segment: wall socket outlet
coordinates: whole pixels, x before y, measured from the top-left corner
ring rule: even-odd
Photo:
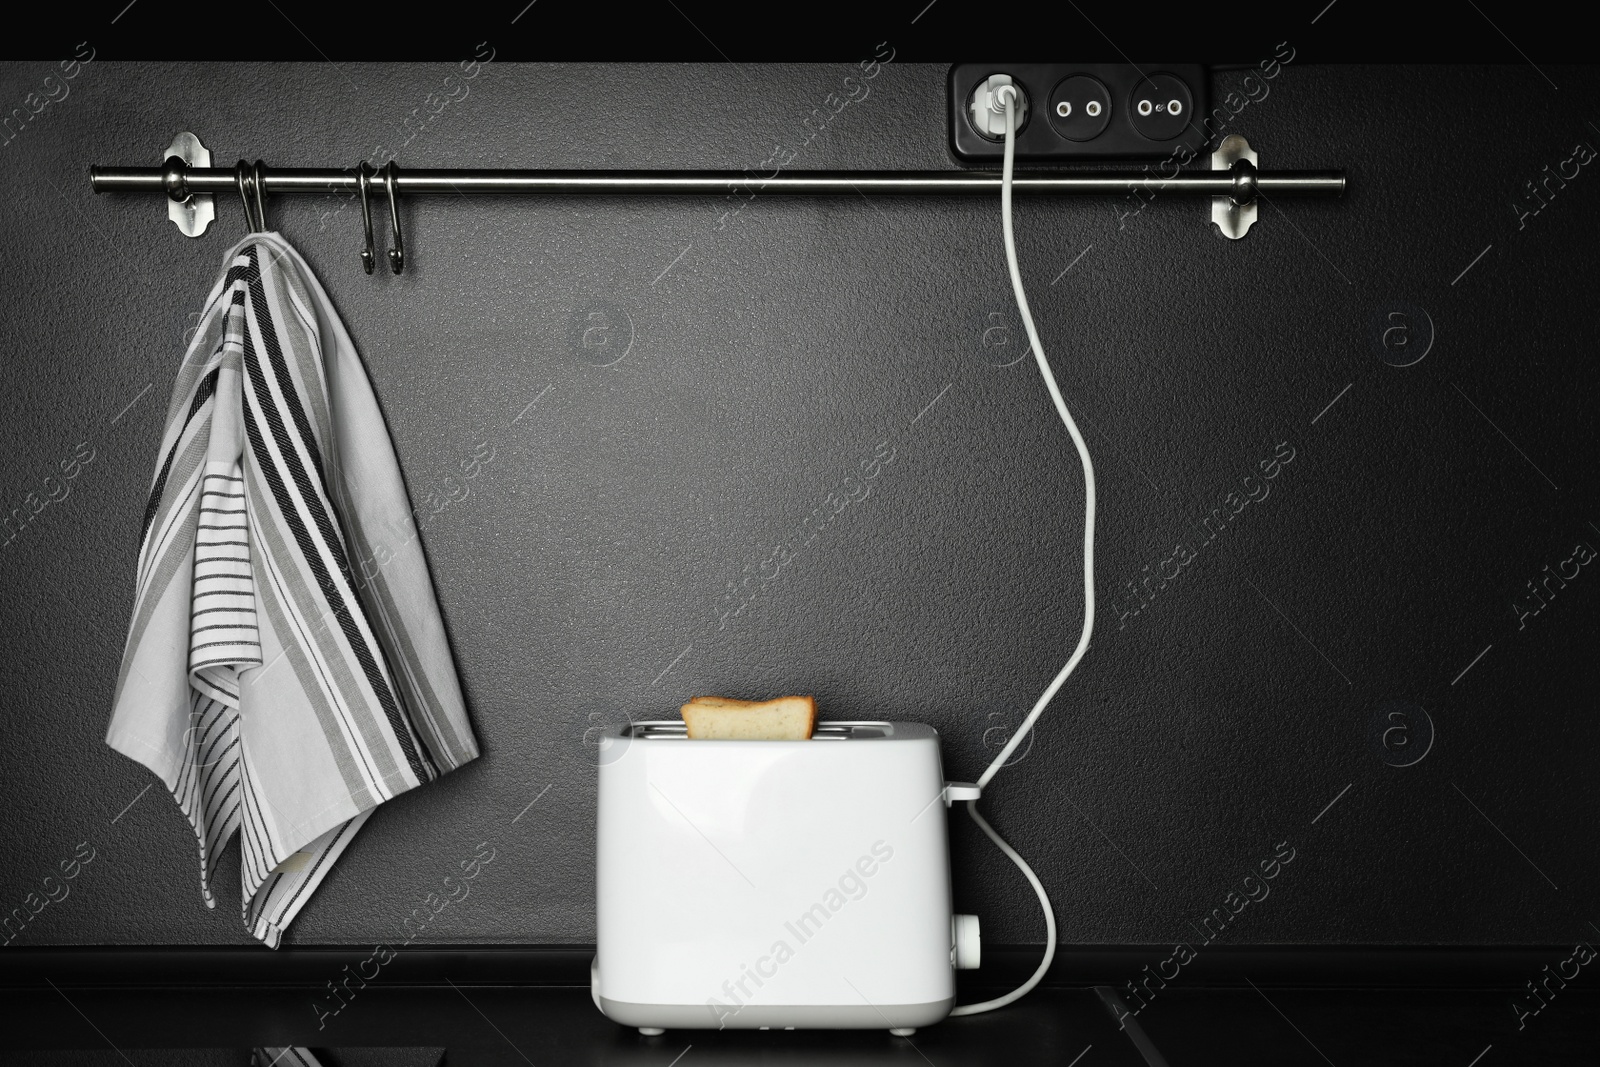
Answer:
[[[951,147],[958,158],[970,162],[995,162],[1003,156],[1003,136],[973,120],[972,102],[994,75],[1007,75],[1017,84],[1028,102],[1028,112],[1017,133],[1016,155],[1022,159],[1047,160],[1162,158],[1181,148],[1198,155],[1207,141],[1203,121],[1209,105],[1209,76],[1201,64],[963,63],[951,68],[949,79]]]

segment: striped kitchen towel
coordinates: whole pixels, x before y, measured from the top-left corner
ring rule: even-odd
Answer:
[[[150,768],[166,784],[197,834],[203,898],[214,908],[211,882],[218,854],[238,831],[242,853],[244,922],[256,937],[273,947],[375,806],[478,756],[407,494],[380,410],[351,339],[306,262],[280,235],[254,232],[228,251],[176,380],[141,532],[134,609],[107,736],[109,746]]]

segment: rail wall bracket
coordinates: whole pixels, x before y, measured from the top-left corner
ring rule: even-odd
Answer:
[[[184,168],[167,164],[175,157],[187,167],[210,168],[213,154],[190,131],[178,134],[163,154],[162,159],[167,195],[168,216],[184,235],[192,238],[202,236],[215,218],[215,194],[189,192],[184,181]]]
[[[1235,240],[1243,238],[1257,220],[1258,212],[1256,174],[1258,163],[1257,156],[1244,137],[1234,134],[1224,138],[1212,154],[1211,167],[1213,171],[1230,171],[1234,177],[1234,188],[1232,194],[1212,197],[1211,220],[1223,237]]]

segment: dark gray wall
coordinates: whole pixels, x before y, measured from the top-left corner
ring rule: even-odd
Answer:
[[[1099,465],[1101,624],[1091,653],[985,806],[1051,888],[1065,942],[1192,941],[1198,922],[1285,840],[1297,856],[1225,935],[1239,942],[1564,942],[1587,936],[1600,869],[1593,846],[1599,575],[1591,565],[1520,626],[1513,600],[1583,541],[1600,548],[1594,464],[1596,163],[1587,165],[1521,226],[1509,202],[1582,141],[1597,146],[1595,72],[1520,68],[1316,68],[1291,64],[1226,127],[1247,134],[1267,167],[1346,167],[1352,186],[1342,202],[1268,203],[1248,240],[1218,239],[1200,201],[1021,200],[1019,251],[1044,338]],[[422,531],[485,756],[378,811],[291,932],[297,943],[392,941],[412,908],[484,840],[498,851],[469,898],[434,919],[427,941],[592,941],[594,771],[584,733],[624,717],[668,717],[688,694],[815,692],[828,716],[927,720],[943,732],[949,775],[973,777],[1059,665],[1078,634],[1081,474],[1017,335],[993,199],[760,199],[727,220],[717,199],[425,200],[403,207],[412,266],[402,278],[361,273],[359,211],[341,200],[278,200],[268,215],[317,268],[368,362],[415,500],[442,489],[481,441],[494,457]],[[90,195],[89,163],[154,164],[175,131],[194,130],[226,164],[243,154],[283,165],[342,165],[405,141],[453,66],[120,64],[95,60],[0,153],[0,290],[5,296],[0,486],[13,509],[84,442],[94,459],[0,551],[0,907],[12,908],[84,840],[97,856],[13,943],[242,943],[231,867],[214,913],[200,902],[191,830],[148,773],[102,744],[130,604],[138,522],[183,337],[242,221],[232,198],[204,240],[180,237],[155,198]],[[407,166],[742,168],[806,136],[802,121],[854,67],[516,67],[492,63],[398,154]],[[947,168],[943,67],[891,64],[800,153],[801,168]],[[1043,928],[1026,885],[964,820],[953,820],[958,900],[998,943],[1039,940]],[[1213,540],[1200,525],[1281,444],[1294,457]],[[834,515],[827,500],[883,441],[894,453],[865,498]],[[577,325],[609,315],[625,358],[599,367]],[[51,69],[26,63],[0,73],[0,99],[21,101]],[[1395,699],[1425,708],[1435,736],[1426,750],[1420,718],[1387,719]],[[1145,568],[1177,577],[1134,615]],[[770,581],[761,568],[777,544],[805,547]],[[1402,321],[1421,362],[1390,366]]]

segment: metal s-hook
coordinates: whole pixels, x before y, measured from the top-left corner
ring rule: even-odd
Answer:
[[[257,225],[256,229],[261,232],[265,232],[267,228],[264,209],[264,178],[268,168],[259,158],[251,167],[251,184],[255,205]]]
[[[373,172],[369,164],[364,160],[358,165],[358,186],[365,239],[365,246],[361,254],[364,270],[368,275],[372,274],[374,269],[373,234],[369,196],[369,188]]]
[[[403,272],[405,259],[403,239],[397,204],[397,183],[398,169],[392,160],[385,165],[383,170],[392,226],[393,245],[388,252],[392,272],[397,275]]]
[[[235,166],[235,176],[244,210],[248,232],[257,232],[259,228],[253,215],[250,197],[250,189],[255,183],[254,173],[244,159],[240,159]]]

